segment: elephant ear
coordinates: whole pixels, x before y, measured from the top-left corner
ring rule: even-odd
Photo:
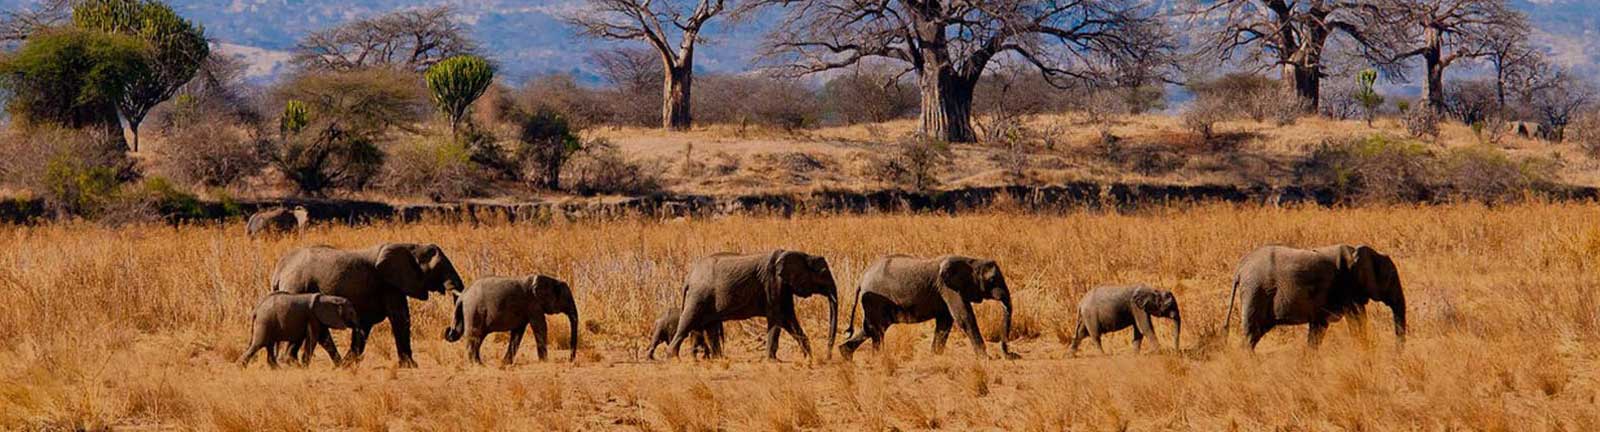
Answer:
[[[939,281],[945,288],[959,292],[965,301],[975,302],[982,297],[978,286],[974,267],[971,260],[957,257],[952,257],[944,260],[941,264],[939,275]]]
[[[1152,291],[1141,286],[1135,289],[1131,296],[1130,300],[1134,307],[1139,310],[1148,311],[1154,310],[1157,303],[1158,296]]]
[[[345,318],[341,316],[339,304],[331,301],[326,297],[320,294],[313,294],[309,307],[315,320],[325,326],[332,328],[341,329],[346,327]]]
[[[804,259],[798,252],[779,250],[774,252],[770,265],[772,269],[771,281],[767,288],[767,296],[768,304],[776,304],[783,297],[795,294],[788,291],[793,289],[793,278],[798,277],[805,266]]]
[[[380,250],[375,265],[384,283],[406,295],[423,301],[429,297],[424,285],[424,275],[413,252],[414,246],[399,244],[386,244]]]

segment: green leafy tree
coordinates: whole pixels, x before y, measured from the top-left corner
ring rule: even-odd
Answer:
[[[447,59],[430,67],[425,73],[425,79],[435,105],[449,117],[453,136],[459,134],[459,126],[473,103],[483,95],[493,81],[495,69],[486,59],[468,54]]]
[[[74,129],[92,129],[102,132],[107,140],[115,138],[120,142],[121,130],[118,122],[116,103],[122,99],[132,77],[147,73],[145,47],[140,41],[126,36],[66,28],[47,31],[30,37],[20,49],[0,62],[0,85],[8,95],[6,108],[13,116],[24,122],[58,125]]]
[[[1359,72],[1357,76],[1358,87],[1355,97],[1362,106],[1368,126],[1372,126],[1378,108],[1381,107],[1385,98],[1376,92],[1375,85],[1378,75],[1376,71],[1371,69],[1366,69]]]
[[[310,114],[309,107],[303,101],[295,100],[290,100],[286,102],[284,111],[280,120],[280,131],[285,135],[297,133],[301,131],[309,124]]]
[[[73,24],[79,28],[127,35],[140,39],[149,45],[146,55],[149,66],[140,74],[130,76],[116,105],[119,113],[128,124],[133,136],[132,150],[138,151],[141,125],[151,109],[172,97],[195,76],[210,52],[203,28],[181,17],[167,5],[157,0],[80,0],[74,4],[72,15]]]

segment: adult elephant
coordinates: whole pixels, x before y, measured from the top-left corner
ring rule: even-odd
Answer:
[[[787,331],[799,342],[803,356],[811,357],[809,341],[800,324],[794,309],[794,299],[822,295],[829,301],[830,325],[828,346],[832,346],[837,328],[837,287],[826,258],[796,251],[777,250],[766,253],[743,255],[724,253],[702,258],[691,265],[684,288],[684,304],[671,344],[671,357],[677,357],[682,344],[691,331],[716,328],[726,321],[765,317],[767,324],[767,357],[775,361],[780,332]]]
[[[1244,256],[1236,272],[1223,334],[1228,330],[1235,301],[1242,298],[1241,320],[1245,328],[1248,347],[1252,350],[1266,333],[1276,326],[1309,324],[1308,345],[1318,347],[1329,323],[1344,317],[1360,320],[1369,301],[1382,302],[1392,310],[1395,336],[1403,344],[1407,329],[1405,297],[1399,275],[1392,259],[1367,246],[1336,245],[1307,250],[1278,246],[1266,246]]]
[[[971,304],[990,299],[999,301],[1004,310],[1001,350],[1006,359],[1018,358],[1008,347],[1013,309],[1009,289],[1002,271],[995,261],[961,256],[947,256],[925,259],[901,255],[884,257],[867,268],[859,284],[856,302],[862,309],[862,333],[854,333],[855,305],[850,313],[849,339],[840,346],[841,353],[847,360],[866,339],[871,338],[875,348],[880,347],[887,328],[894,323],[919,323],[934,319],[936,328],[933,343],[934,353],[941,353],[953,325],[959,325],[968,336],[978,357],[987,357],[983,340]]]
[[[351,361],[358,361],[365,349],[366,337],[373,325],[390,320],[400,366],[404,368],[415,367],[410,341],[410,315],[407,297],[425,301],[431,292],[460,292],[463,288],[461,278],[451,262],[437,245],[424,244],[390,243],[359,250],[346,251],[325,246],[308,247],[292,251],[278,261],[270,283],[274,290],[295,293],[320,293],[347,298],[358,313],[358,322],[349,347]],[[324,332],[316,337],[331,348],[331,336]]]

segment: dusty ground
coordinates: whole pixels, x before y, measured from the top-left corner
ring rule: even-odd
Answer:
[[[377,430],[1594,430],[1600,427],[1600,276],[1600,233],[1592,204],[1534,204],[1489,208],[1478,206],[1277,209],[1218,205],[1154,209],[1135,214],[1076,212],[1056,215],[880,216],[727,219],[665,223],[624,222],[475,227],[433,224],[319,228],[303,237],[251,242],[239,226],[111,229],[82,224],[0,228],[0,329],[0,429]],[[999,259],[1016,294],[1018,361],[975,360],[958,333],[944,356],[928,353],[930,325],[894,327],[884,353],[863,352],[854,363],[799,359],[793,339],[782,338],[782,364],[759,361],[758,322],[733,328],[730,361],[639,361],[646,324],[672,299],[687,262],[715,251],[780,248],[802,249],[827,256],[846,293],[869,261],[891,252],[930,255],[954,252]],[[547,273],[570,281],[579,293],[584,335],[577,364],[535,361],[530,336],[516,366],[467,367],[461,347],[438,337],[448,320],[445,301],[412,302],[419,369],[396,371],[387,326],[380,326],[363,364],[337,371],[321,356],[311,368],[270,371],[258,363],[242,371],[231,362],[245,346],[250,306],[263,294],[271,262],[294,246],[322,243],[355,248],[384,241],[433,241],[446,249],[468,282],[491,274]],[[1413,335],[1397,350],[1384,308],[1372,307],[1364,324],[1337,323],[1320,352],[1304,348],[1304,327],[1277,330],[1254,356],[1231,348],[1217,335],[1232,267],[1243,253],[1263,244],[1316,245],[1364,242],[1395,257],[1406,284]],[[1162,354],[1132,355],[1126,332],[1107,337],[1109,355],[1067,356],[1061,338],[1074,321],[1072,304],[1094,284],[1142,281],[1177,292],[1187,320],[1182,353],[1171,352],[1170,323],[1157,323]],[[800,313],[817,349],[826,342],[826,302],[802,299]],[[990,304],[977,311],[991,339],[999,320]],[[502,339],[494,338],[484,353],[496,365]],[[566,357],[565,338],[557,336],[552,356]],[[564,334],[563,319],[551,319],[553,333]]]

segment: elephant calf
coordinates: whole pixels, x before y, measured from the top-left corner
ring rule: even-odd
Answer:
[[[486,335],[495,332],[510,332],[510,337],[503,361],[506,366],[512,364],[525,330],[531,326],[537,343],[536,348],[540,361],[547,358],[547,328],[545,315],[564,314],[568,317],[572,350],[569,361],[574,361],[578,350],[579,338],[578,333],[579,317],[572,291],[567,283],[547,276],[535,275],[524,278],[487,278],[474,282],[456,301],[453,325],[445,330],[444,338],[450,342],[455,342],[466,336],[468,340],[468,356],[470,361],[481,365],[480,349]]]
[[[337,329],[354,328],[358,320],[356,310],[347,299],[337,296],[318,294],[293,294],[274,291],[259,303],[253,315],[254,326],[250,346],[238,361],[241,367],[247,366],[259,350],[266,349],[268,366],[277,369],[277,345],[283,342],[289,343],[288,355],[292,362],[301,345],[312,343],[307,340],[325,332],[328,328]],[[341,363],[336,350],[332,349],[331,339],[323,339],[325,348],[336,365]],[[312,348],[307,345],[307,363]]]
[[[297,206],[292,209],[276,208],[261,211],[251,215],[247,222],[247,234],[252,238],[267,234],[285,234],[303,229],[309,222],[309,212],[302,206]]]
[[[721,323],[716,323],[704,330],[695,330],[690,333],[693,354],[709,359],[722,356],[721,346],[723,339]],[[647,359],[654,360],[654,353],[658,345],[670,343],[675,333],[681,314],[681,307],[672,307],[667,310],[655,321],[650,346],[647,352]]]
[[[1091,289],[1079,303],[1077,324],[1070,349],[1075,355],[1083,338],[1091,338],[1101,353],[1105,353],[1100,339],[1101,335],[1134,326],[1132,342],[1136,353],[1140,350],[1143,338],[1148,334],[1159,350],[1151,320],[1151,316],[1171,318],[1175,323],[1174,350],[1180,348],[1181,320],[1178,304],[1173,293],[1141,284],[1128,286],[1104,286]]]

